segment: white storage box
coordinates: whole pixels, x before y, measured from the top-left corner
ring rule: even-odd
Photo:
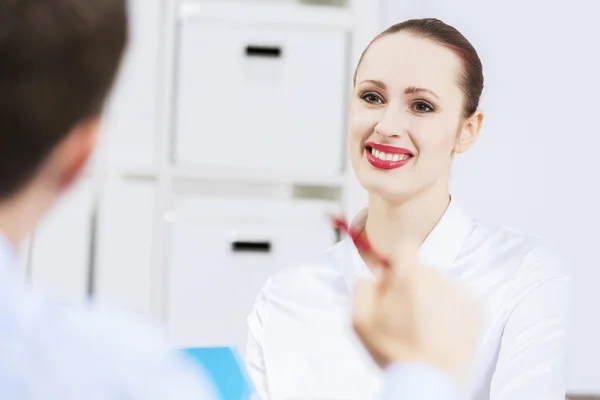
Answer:
[[[176,114],[175,163],[184,166],[243,168],[257,171],[276,169],[280,172],[295,174],[340,174],[342,167],[345,139],[345,110],[349,75],[347,71],[347,36],[344,28],[274,23],[261,25],[239,22],[235,23],[208,21],[199,17],[183,21],[180,30]]]
[[[32,285],[38,290],[42,291],[53,300],[67,304],[79,304],[87,298],[88,278],[92,230],[93,200],[93,190],[90,180],[83,180],[64,197],[60,201],[44,219],[35,233],[30,243],[31,247],[30,276]]]
[[[151,316],[152,311],[151,284],[152,274],[154,221],[156,208],[156,183],[152,181],[141,181],[114,179],[107,183],[100,199],[97,221],[97,231],[95,255],[94,288],[95,299],[100,303],[139,313],[147,317]]]
[[[260,290],[269,276],[279,271],[289,263],[309,260],[335,243],[336,236],[328,217],[328,208],[325,204],[306,202],[278,202],[259,200],[242,200],[182,198],[177,203],[176,219],[172,232],[167,316],[170,341],[174,346],[183,347],[221,345],[233,345],[245,352],[247,330],[246,319]]]

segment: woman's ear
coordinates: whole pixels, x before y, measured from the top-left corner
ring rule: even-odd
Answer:
[[[472,116],[468,118],[459,132],[454,149],[454,153],[461,153],[465,152],[470,149],[477,139],[482,125],[484,115],[482,111],[477,110]]]

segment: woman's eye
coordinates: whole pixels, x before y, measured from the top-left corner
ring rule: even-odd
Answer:
[[[381,97],[375,93],[369,92],[362,95],[361,98],[362,99],[368,103],[373,104],[379,104],[383,103],[383,101]]]
[[[422,101],[418,101],[414,103],[413,102],[412,108],[415,112],[422,113],[428,113],[434,111],[434,110],[433,106],[426,102]]]

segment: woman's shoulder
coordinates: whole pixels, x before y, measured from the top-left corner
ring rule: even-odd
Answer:
[[[549,238],[504,225],[485,225],[476,221],[468,246],[467,251],[472,250],[486,253],[492,261],[497,261],[505,265],[513,265],[515,277],[522,277],[527,276],[532,279],[541,280],[551,279],[555,277],[568,277],[569,273],[568,264],[565,260],[565,255],[559,246]]]

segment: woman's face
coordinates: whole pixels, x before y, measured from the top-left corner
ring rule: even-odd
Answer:
[[[367,51],[358,69],[349,114],[349,149],[351,163],[361,185],[369,192],[388,199],[400,199],[409,197],[428,188],[438,184],[447,186],[453,153],[464,151],[469,148],[477,137],[482,116],[479,112],[468,119],[463,118],[464,95],[458,84],[458,78],[462,70],[461,61],[452,51],[430,40],[402,32],[379,37]]]

